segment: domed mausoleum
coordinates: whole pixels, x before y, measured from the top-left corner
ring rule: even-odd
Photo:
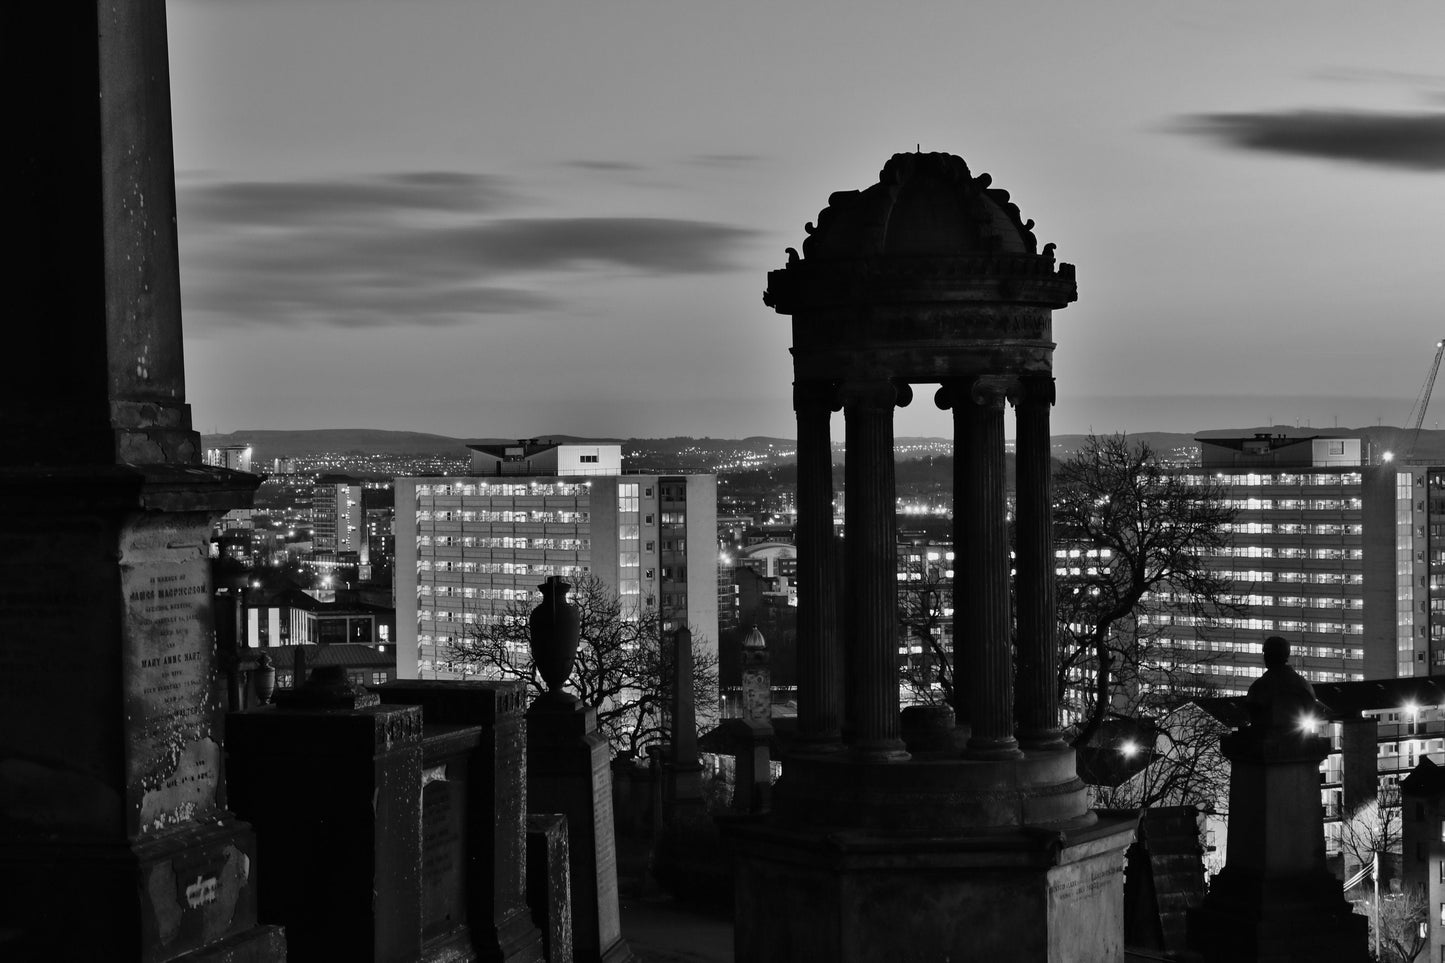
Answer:
[[[870,188],[835,193],[783,268],[770,272],[764,302],[792,319],[798,445],[799,675],[797,740],[785,760],[772,815],[738,828],[737,946],[740,960],[875,959],[1122,960],[1122,856],[1133,826],[1092,814],[1059,727],[1051,519],[1049,413],[1054,402],[1052,313],[1077,299],[1073,265],[1058,263],[1006,192],[952,154],[895,154]],[[893,409],[911,403],[914,384],[940,385],[935,399],[954,419],[955,663],[964,698],[952,738],[911,738],[899,720]],[[840,550],[832,536],[831,413],[843,411],[846,455],[845,539]],[[1018,535],[1012,592],[1004,484],[1004,417],[1011,405],[1016,421]]]

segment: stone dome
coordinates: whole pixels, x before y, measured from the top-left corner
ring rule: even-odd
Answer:
[[[1038,255],[1032,220],[1025,222],[1007,191],[992,187],[990,174],[973,175],[962,158],[946,153],[895,153],[880,173],[878,183],[861,191],[833,192],[816,225],[805,228],[809,235],[802,245],[805,260],[892,257],[948,258],[987,255]]]

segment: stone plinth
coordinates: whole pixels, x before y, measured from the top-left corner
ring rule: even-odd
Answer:
[[[1106,963],[1123,959],[1121,858],[1133,835],[1133,820],[1110,820],[1069,831],[1030,829],[991,834],[899,836],[857,831],[785,830],[758,824],[737,824],[732,835],[736,856],[736,951],[738,960],[767,963],[812,959],[857,963],[876,961],[988,960],[997,963]]]
[[[766,721],[756,722],[745,719],[728,719],[720,726],[726,745],[735,758],[734,785],[731,806],[736,811],[747,813],[765,812],[771,808],[771,755],[770,744],[774,734],[772,726]]]
[[[0,957],[172,959],[228,939],[253,942],[263,954],[276,940],[275,932],[254,930],[256,849],[253,833],[225,810],[207,551],[211,519],[227,509],[248,504],[257,479],[218,469],[156,465],[66,469],[6,469],[0,475],[0,728],[0,928],[18,934]],[[84,886],[87,924],[75,924],[77,886]]]
[[[227,755],[232,807],[256,826],[263,875],[259,911],[263,921],[284,923],[291,957],[297,960],[413,960],[421,956],[422,709],[417,706],[366,705],[362,696],[350,707],[319,708],[308,704],[269,706],[228,716]]]
[[[533,920],[541,930],[547,963],[573,963],[571,894],[567,822],[560,814],[532,814],[527,816],[526,864],[527,872],[526,898]]]
[[[480,959],[520,963],[539,963],[544,959],[542,934],[532,922],[526,899],[526,737],[523,684],[514,682],[414,681],[392,682],[374,689],[388,703],[422,706],[424,722],[423,815],[423,934],[428,950],[441,941],[470,947]],[[463,931],[452,935],[447,925],[452,894],[461,896]]]
[[[1211,962],[1278,963],[1303,959],[1317,963],[1363,963],[1367,958],[1367,921],[1344,900],[1338,880],[1326,869],[1318,767],[1330,750],[1329,740],[1308,734],[1311,719],[1323,718],[1323,707],[1315,700],[1312,686],[1287,664],[1289,646],[1277,635],[1264,641],[1265,673],[1251,685],[1245,699],[1250,725],[1221,739],[1221,749],[1231,764],[1229,807],[1230,819],[1226,866],[1214,879],[1203,905],[1189,914],[1189,943]]]
[[[596,711],[567,696],[542,695],[527,712],[527,799],[530,812],[560,814],[566,817],[569,836],[574,958],[581,963],[617,962],[634,959],[620,931],[609,753],[605,738],[597,731]]]
[[[1247,729],[1225,737],[1221,746],[1231,764],[1230,823],[1226,866],[1212,881],[1205,902],[1189,915],[1189,942],[1211,962],[1276,963],[1306,959],[1316,963],[1363,963],[1366,958],[1368,922],[1343,897],[1339,879],[1326,869],[1319,792],[1319,764],[1329,752],[1328,740],[1312,737],[1257,739]]]
[[[1075,773],[1075,757],[1072,750],[1032,753],[1022,760],[962,760],[946,749],[905,763],[859,763],[836,757],[788,757],[784,762],[784,776],[775,787],[774,804],[778,819],[786,824],[844,827],[879,832],[964,833],[1093,819],[1086,809],[1086,789]]]

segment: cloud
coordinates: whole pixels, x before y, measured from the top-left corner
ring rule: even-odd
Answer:
[[[498,211],[519,196],[510,183],[488,176],[420,171],[334,181],[241,182],[181,180],[178,191],[183,290],[187,315],[204,326],[324,325],[345,328],[371,328],[398,325],[448,326],[473,322],[486,315],[538,313],[566,307],[555,294],[557,277],[592,272],[652,276],[716,273],[734,269],[736,251],[757,232],[711,221],[650,217],[498,217]]]
[[[687,159],[687,163],[699,166],[720,167],[735,167],[748,166],[762,162],[766,159],[761,155],[742,153],[711,153],[707,154],[695,155]]]
[[[518,199],[510,182],[500,177],[453,172],[433,171],[401,173],[358,178],[348,181],[312,181],[193,183],[187,178],[178,181],[178,192],[186,206],[185,213],[208,222],[253,225],[344,219],[351,220],[429,211],[482,211],[499,209]]]
[[[639,163],[619,161],[579,159],[564,162],[563,166],[573,167],[585,170],[601,172],[623,172],[628,173],[641,172],[647,169]]]
[[[1445,170],[1445,112],[1387,113],[1336,109],[1194,115],[1184,119],[1175,129],[1208,137],[1233,148],[1279,154],[1310,157],[1366,165],[1430,172]]]
[[[1327,67],[1313,73],[1314,78],[1327,81],[1362,84],[1379,83],[1424,87],[1434,87],[1445,86],[1445,74],[1342,67]]]

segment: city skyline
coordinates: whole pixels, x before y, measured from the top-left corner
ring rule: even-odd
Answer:
[[[1445,75],[1438,67],[1445,11],[1424,3],[1398,3],[1387,13],[1340,2],[1183,7],[1109,1],[1078,10],[1031,2],[976,10],[943,3],[844,12],[819,4],[657,8],[632,1],[588,8],[546,3],[498,9],[447,0],[402,4],[300,0],[279,4],[170,0],[169,16],[189,401],[201,430],[362,426],[472,436],[504,425],[518,436],[561,430],[588,436],[792,436],[788,321],[761,304],[766,271],[780,267],[834,191],[867,188],[891,153],[915,149],[955,152],[1011,193],[1043,242],[1079,268],[1080,301],[1056,316],[1057,433],[1172,431],[1269,424],[1353,427],[1404,422],[1442,332],[1431,286],[1435,228],[1445,210]],[[896,418],[898,434],[947,436],[949,418],[924,393]]]

